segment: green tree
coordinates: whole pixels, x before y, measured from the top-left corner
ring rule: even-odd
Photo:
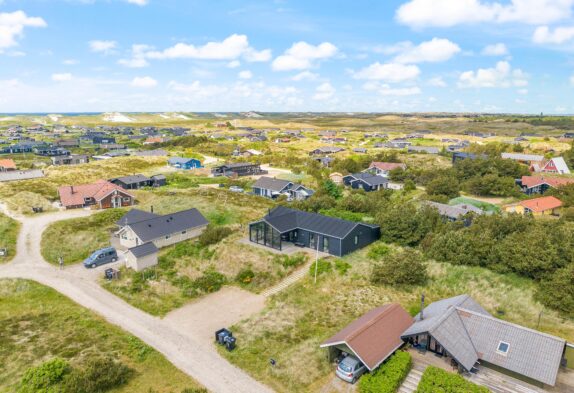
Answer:
[[[426,189],[427,194],[432,195],[443,195],[449,198],[454,198],[459,196],[460,186],[459,181],[454,177],[441,176],[432,180],[427,184]]]
[[[321,190],[327,195],[335,199],[338,199],[342,197],[342,192],[340,187],[331,180],[329,178],[328,180],[324,180],[321,185]]]
[[[373,266],[371,274],[371,282],[375,284],[396,285],[423,285],[428,279],[425,260],[421,253],[415,250],[402,250],[402,251],[385,255],[377,265]]]

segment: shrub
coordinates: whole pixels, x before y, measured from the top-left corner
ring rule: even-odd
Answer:
[[[364,375],[360,380],[359,385],[359,393],[392,393],[396,392],[410,371],[412,364],[411,355],[407,352],[400,351],[396,353],[386,362],[377,369],[369,374]]]
[[[451,373],[439,368],[430,365],[425,371],[415,393],[434,393],[438,392],[449,393],[489,393],[489,389],[485,387],[476,385],[457,374]]]
[[[194,280],[193,287],[198,290],[205,293],[210,293],[218,291],[226,282],[226,277],[222,274],[218,272],[214,271],[206,271],[202,276]]]
[[[46,393],[55,393],[60,391],[57,386],[62,381],[64,377],[71,369],[69,365],[65,360],[59,358],[55,358],[45,362],[38,366],[30,368],[23,375],[18,392],[19,393],[35,393],[39,392]]]
[[[542,279],[538,289],[537,296],[541,301],[542,303],[567,315],[574,316],[574,263],[572,263],[568,266],[557,270],[546,278]]]
[[[273,262],[281,265],[285,268],[297,267],[305,263],[307,259],[306,254],[298,253],[292,256],[286,255],[278,255],[274,257]]]
[[[391,249],[390,250],[389,246],[383,243],[375,243],[369,250],[367,254],[368,258],[369,258],[373,260],[378,260],[390,253]]]
[[[418,251],[412,250],[408,250],[386,255],[381,262],[373,267],[371,274],[371,282],[375,284],[398,285],[417,285],[424,284],[428,277],[423,257]]]
[[[317,269],[317,276],[319,276],[323,274],[331,272],[333,269],[333,267],[330,260],[322,258],[318,260],[316,264],[312,263],[309,269],[309,272],[311,276],[315,276],[315,269]]]
[[[217,243],[232,234],[232,229],[227,227],[209,225],[199,237],[198,240],[200,245],[204,247]]]
[[[249,268],[244,268],[236,275],[235,280],[237,282],[242,286],[247,286],[252,283],[253,280],[255,276],[255,273]]]
[[[125,384],[132,372],[126,365],[116,361],[109,356],[104,358],[94,358],[89,360],[79,368],[75,369],[65,378],[64,389],[65,392],[100,393]]]
[[[351,267],[351,265],[345,261],[341,259],[336,259],[334,263],[334,267],[337,272],[341,275],[344,275]]]

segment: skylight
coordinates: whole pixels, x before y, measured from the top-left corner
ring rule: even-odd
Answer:
[[[500,341],[498,345],[497,351],[498,353],[506,355],[508,352],[510,344],[502,341]]]

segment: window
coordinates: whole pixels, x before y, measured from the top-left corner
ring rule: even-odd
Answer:
[[[357,245],[358,245],[359,237],[357,234],[354,238],[354,244]]]
[[[183,235],[184,235],[188,232],[185,230],[180,233]]]
[[[500,354],[506,355],[508,352],[510,344],[502,341],[500,341],[498,345],[497,352]]]
[[[124,197],[123,200],[124,202],[128,202],[132,199],[129,197]]]

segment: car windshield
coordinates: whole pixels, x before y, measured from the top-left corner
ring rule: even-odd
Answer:
[[[342,371],[347,372],[351,372],[352,370],[352,366],[348,364],[344,361],[342,361],[339,365],[339,367]]]

